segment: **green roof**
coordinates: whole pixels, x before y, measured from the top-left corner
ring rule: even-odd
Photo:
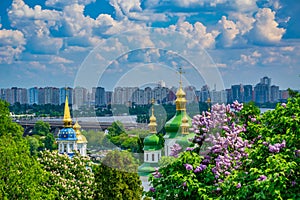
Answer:
[[[141,176],[148,176],[152,174],[152,173],[156,171],[155,168],[158,167],[158,163],[151,163],[145,162],[140,166],[138,168],[138,175]]]
[[[159,137],[155,134],[152,134],[148,136],[144,139],[144,150],[150,151],[153,150],[157,150],[161,149],[159,141]]]
[[[175,138],[180,135],[181,135],[180,128],[181,122],[182,124],[182,119],[185,113],[185,111],[182,111],[178,110],[173,118],[172,118],[165,124],[165,128],[166,132],[165,138]],[[186,114],[187,118],[188,118],[188,122],[191,128],[192,122],[190,121],[192,121],[190,117]]]

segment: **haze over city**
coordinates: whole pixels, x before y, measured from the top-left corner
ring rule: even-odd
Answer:
[[[299,3],[294,0],[246,1],[236,0],[232,1],[226,0],[203,0],[199,1],[189,0],[168,1],[160,0],[137,0],[133,1],[121,0],[82,0],[78,1],[62,0],[12,0],[0,2],[0,64],[1,68],[0,79],[0,88],[11,87],[22,87],[29,88],[35,86],[41,87],[50,86],[58,87],[69,86],[81,86],[89,88],[100,85],[109,91],[118,86],[143,86],[164,80],[167,86],[178,86],[178,78],[177,69],[182,66],[184,70],[183,81],[185,85],[193,85],[199,89],[207,83],[212,89],[215,84],[218,90],[229,88],[234,84],[247,84],[256,85],[261,77],[267,76],[272,78],[272,84],[277,85],[283,89],[299,89],[300,77],[300,28]]]

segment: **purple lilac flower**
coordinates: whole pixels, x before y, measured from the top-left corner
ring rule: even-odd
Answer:
[[[236,186],[236,188],[240,188],[241,187],[241,183],[238,183]]]
[[[286,103],[282,103],[281,106],[284,106],[282,107],[286,108]]]
[[[188,170],[193,170],[193,166],[190,164],[184,164],[184,165],[187,171]]]
[[[161,178],[162,176],[158,170],[160,168],[155,168],[156,171],[153,173],[151,174],[156,178]]]
[[[260,181],[264,181],[268,178],[264,175],[260,175],[260,177],[256,180]]]
[[[206,169],[207,166],[202,164],[201,163],[199,167],[198,165],[194,171],[194,173],[197,173],[202,171]]]
[[[296,185],[296,181],[292,181],[292,186],[295,186]]]
[[[295,155],[296,157],[300,157],[300,150],[295,150]]]
[[[195,149],[191,147],[188,147],[187,146],[186,151],[193,151]]]
[[[184,182],[181,184],[185,187],[188,185],[186,184],[188,183]]]
[[[231,174],[231,173],[227,171],[226,170],[224,174],[227,176]]]
[[[171,147],[171,151],[170,156],[176,157],[177,159],[178,155],[182,149],[180,145],[176,143]]]
[[[154,187],[150,187],[150,189],[148,189],[152,192],[155,192],[155,188]]]

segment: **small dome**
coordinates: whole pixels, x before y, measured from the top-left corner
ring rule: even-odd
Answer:
[[[176,94],[177,97],[185,97],[186,95],[186,94],[182,88],[181,86],[177,91]]]
[[[74,131],[75,129],[77,140],[78,138],[77,143],[88,143],[88,142],[85,136],[83,134],[82,136],[81,130],[80,132],[81,127],[78,122],[77,120],[73,127]]]
[[[159,137],[155,134],[152,134],[148,136],[144,139],[144,150],[155,150],[160,149],[159,141]]]
[[[74,129],[72,128],[64,128],[60,130],[59,133],[58,140],[77,140],[76,133]]]
[[[77,135],[77,140],[78,138],[77,143],[88,143],[88,142],[85,136],[81,134],[79,135]]]

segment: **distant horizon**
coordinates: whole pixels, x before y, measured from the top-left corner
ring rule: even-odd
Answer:
[[[100,85],[110,90],[118,86],[133,86],[141,87],[148,84],[153,84],[160,80],[164,80],[169,87],[178,85],[178,76],[176,72],[179,66],[184,69],[183,80],[186,85],[192,85],[198,88],[206,84],[212,89],[215,84],[218,91],[228,88],[232,85],[241,84],[254,85],[259,82],[259,77],[267,76],[272,78],[272,83],[283,89],[291,88],[299,91],[300,83],[300,11],[300,5],[298,1],[274,0],[270,1],[260,0],[243,1],[239,0],[205,0],[201,1],[189,0],[164,1],[138,0],[133,1],[123,0],[90,0],[80,1],[58,0],[7,0],[0,2],[0,84],[1,88],[17,87],[24,88],[53,86],[58,87],[68,86],[73,87],[77,85],[87,88]]]
[[[6,87],[0,87],[0,89],[10,89],[14,87],[28,89],[38,87],[36,88],[41,88],[52,87],[61,89],[66,87],[74,89],[75,87],[67,85],[68,86],[56,86],[48,85],[46,86],[41,86],[23,87],[16,86]],[[107,90],[104,86],[95,86],[95,88],[97,87],[101,87],[105,89],[105,91],[112,92],[113,92],[116,87],[128,87],[130,88],[137,87],[140,89],[144,89],[145,87],[144,85],[143,87],[133,86],[117,86],[111,90],[112,89]],[[280,91],[281,90],[285,90],[290,89],[297,91],[300,91],[300,87],[298,88],[290,88],[291,87],[285,88],[281,88],[280,85],[272,84],[269,86],[274,86],[272,85],[279,86]],[[234,85],[252,85],[254,90],[255,85],[259,83],[258,81],[257,83],[253,84],[247,84],[241,83],[233,84],[229,87],[225,87],[225,89],[229,89]],[[166,85],[165,87],[170,89],[174,87],[177,88],[179,87],[179,83],[178,85],[168,86]],[[145,86],[147,87],[149,87],[153,89],[154,87],[158,87],[154,85],[156,84],[154,83],[150,86]],[[191,85],[184,85],[183,83],[183,88],[191,86],[194,87],[196,86]],[[93,88],[87,88],[83,87],[83,89],[84,88],[90,91]],[[209,86],[209,90],[211,91],[215,89],[214,88],[210,88]],[[198,88],[196,87],[196,90],[201,90],[201,88]],[[160,83],[156,83],[157,86]],[[75,86],[77,87],[81,87],[83,86]],[[217,90],[215,91],[219,91],[221,90]],[[205,86],[204,84],[203,86]]]

